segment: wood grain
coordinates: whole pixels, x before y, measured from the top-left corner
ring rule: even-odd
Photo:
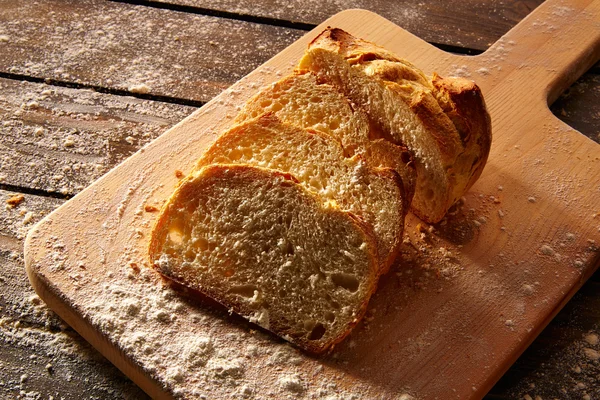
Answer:
[[[0,72],[10,75],[52,80],[134,93],[143,96],[155,95],[183,101],[206,102],[306,32],[300,30],[142,6],[96,0],[77,2],[47,1],[36,3],[8,0],[0,10],[0,23],[5,27],[0,47]],[[418,26],[438,26],[441,31],[456,33],[469,30],[462,27],[451,29],[447,26],[436,24],[437,19],[447,18],[443,8],[439,10],[432,6],[423,18],[429,22],[417,21]],[[512,3],[502,12],[512,15],[508,10],[519,9],[509,20],[514,21],[527,14],[534,5],[527,3]],[[457,19],[468,25],[479,24],[479,19],[474,20],[458,15]],[[467,46],[460,39],[451,43],[456,47]],[[130,24],[133,15],[144,24]],[[478,37],[480,33],[475,27],[471,36]],[[498,27],[495,37],[505,32]],[[494,26],[482,22],[481,27]]]
[[[196,108],[95,92],[0,78],[0,132],[0,183],[13,186],[59,193],[66,195],[74,195],[177,122],[193,112]]]
[[[333,15],[343,10],[357,8],[372,11],[386,18],[428,42],[483,51],[487,48],[540,4],[541,0],[513,0],[501,2],[463,1],[460,7],[456,7],[453,3],[441,0],[425,2],[413,0],[403,2],[355,0],[340,2],[322,2],[318,0],[295,0],[291,1],[275,0],[249,1],[220,0],[216,1],[198,0],[157,0],[162,3],[175,4],[242,15],[269,18],[285,21],[299,22],[316,25]]]
[[[303,31],[166,10],[98,0],[70,2],[51,0],[36,3],[7,0],[0,9],[0,22],[5,40],[0,41],[0,72],[123,90],[144,94],[149,94],[200,101],[207,101],[300,37]]]
[[[497,136],[487,169],[457,214],[435,228],[429,242],[420,242],[415,230],[418,221],[409,217],[408,232],[415,244],[426,253],[442,247],[451,251],[456,274],[445,280],[434,280],[425,268],[414,270],[422,279],[384,279],[371,304],[371,317],[330,357],[318,361],[298,354],[297,364],[269,365],[269,354],[283,348],[268,336],[248,334],[242,324],[185,304],[170,325],[171,345],[182,343],[186,332],[219,334],[219,349],[241,357],[250,343],[261,350],[250,364],[237,368],[246,383],[261,381],[260,394],[272,396],[284,395],[287,385],[277,385],[282,370],[299,375],[310,395],[326,380],[341,389],[371,397],[406,391],[427,398],[444,395],[466,398],[482,397],[492,385],[574,293],[596,267],[599,250],[590,241],[600,241],[593,217],[595,196],[588,190],[600,177],[599,159],[594,157],[595,144],[552,118],[545,101],[593,62],[599,50],[585,15],[597,16],[599,2],[580,1],[571,5],[568,21],[555,13],[565,11],[552,2],[543,5],[508,37],[509,51],[499,43],[482,56],[467,59],[446,54],[369,13],[345,12],[329,22],[390,48],[430,72],[434,68],[444,73],[458,69],[473,76],[481,86],[488,101]],[[119,278],[125,271],[123,256],[142,264],[144,240],[134,235],[137,228],[142,238],[146,236],[153,216],[135,211],[150,200],[159,203],[167,197],[176,181],[169,172],[177,168],[185,170],[193,163],[193,156],[206,147],[229,121],[236,105],[254,91],[250,83],[264,83],[277,79],[277,71],[285,72],[301,53],[306,43],[298,43],[193,115],[87,189],[33,231],[29,238],[26,259],[33,283],[42,296],[114,362],[148,390],[164,390],[165,398],[182,394],[192,383],[218,397],[231,397],[233,389],[204,375],[174,376],[166,368],[177,361],[169,351],[151,359],[129,347],[124,354],[130,324],[119,328],[124,331],[116,337],[104,329],[97,334],[107,314],[94,314],[93,296],[111,304],[109,284],[128,285],[149,293],[160,290],[151,281]],[[565,36],[542,32],[527,38],[514,36],[541,18]],[[84,256],[91,261],[80,283],[66,276]],[[72,232],[55,240],[59,250],[46,251],[48,234],[61,231]],[[567,39],[581,45],[555,58],[549,48],[564,48]],[[100,287],[93,280],[108,269],[115,274]],[[153,321],[138,321],[135,331],[152,329]],[[194,324],[193,317],[202,314],[203,325]],[[578,64],[573,61],[583,54],[591,55]],[[571,154],[579,154],[583,161],[576,163]],[[506,102],[507,94],[521,101]],[[317,378],[313,373],[319,364],[322,369]],[[500,66],[494,73],[481,69]],[[403,282],[414,282],[415,286],[403,286]],[[459,369],[463,379],[455,379]],[[460,249],[455,239],[462,239]]]

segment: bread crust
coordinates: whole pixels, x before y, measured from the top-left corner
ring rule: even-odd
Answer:
[[[463,146],[463,152],[457,159],[457,168],[460,174],[464,176],[463,185],[457,185],[454,195],[455,201],[468,191],[480,176],[487,161],[491,147],[492,140],[491,119],[486,107],[482,92],[474,82],[463,78],[444,78],[434,73],[432,79],[432,85],[436,90],[435,95],[445,112],[453,122],[460,136]]]
[[[419,69],[387,50],[373,43],[357,38],[339,28],[327,28],[310,43],[306,54],[298,68],[312,70],[324,80],[340,87],[345,86],[342,80],[350,78],[355,69],[379,81],[409,107],[435,145],[435,149],[428,149],[445,173],[444,188],[436,187],[436,193],[441,199],[435,209],[427,209],[420,200],[425,197],[420,191],[427,187],[424,183],[417,190],[416,203],[413,203],[413,212],[427,222],[434,223],[440,221],[448,210],[473,184],[480,176],[490,151],[491,141],[491,122],[480,90],[475,83],[462,78],[443,78],[436,74],[431,78],[426,77]],[[341,56],[351,68],[337,76],[329,71],[321,73],[318,63],[313,63],[312,58],[328,52]],[[387,131],[386,139],[400,144],[401,139]],[[417,164],[421,162],[418,156],[419,149],[411,148],[410,144],[406,143],[414,154]],[[427,168],[417,165],[417,170],[422,176]],[[378,124],[383,126],[386,122],[379,117]],[[366,109],[372,118],[378,118]]]

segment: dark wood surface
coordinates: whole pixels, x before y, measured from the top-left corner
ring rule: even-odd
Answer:
[[[538,1],[426,2],[358,1],[322,5],[316,1],[228,1],[182,0],[113,2],[96,0],[78,1],[42,0],[37,2],[5,0],[0,8],[0,196],[4,200],[23,194],[21,203],[11,208],[8,204],[0,210],[0,398],[145,398],[143,393],[42,304],[29,286],[23,266],[22,241],[30,226],[152,139],[303,34],[305,30],[341,9],[359,7],[374,10],[428,41],[456,52],[467,54],[484,50],[537,6]],[[487,399],[547,398],[600,399],[600,367],[595,351],[600,351],[596,335],[600,335],[600,273],[596,273],[490,392]],[[600,77],[594,67],[552,105],[554,114],[596,142],[600,142]]]

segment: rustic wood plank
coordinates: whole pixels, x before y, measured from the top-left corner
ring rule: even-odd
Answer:
[[[305,32],[297,30],[134,5],[96,0],[69,2],[54,0],[35,2],[6,0],[0,9],[0,72],[131,91],[136,93],[158,95],[202,101],[207,101],[294,41]]]
[[[193,111],[194,107],[165,103],[48,85],[0,78],[0,174],[0,183],[27,188],[73,195],[138,149]],[[571,87],[552,107],[553,112],[564,121],[595,141],[600,142],[600,75],[586,74]],[[74,142],[70,146],[69,137]]]
[[[23,237],[32,226],[44,216],[64,202],[58,199],[28,195],[23,195],[21,202],[13,207],[7,206],[6,200],[21,194],[0,189],[0,398],[48,399],[52,396],[57,399],[64,398],[72,399],[83,398],[112,399],[116,398],[131,399],[146,399],[146,395],[49,309],[43,303],[35,293],[26,276],[23,260]]]
[[[485,50],[537,7],[544,0],[513,0],[497,2],[471,0],[462,2],[460,8],[451,2],[440,0],[424,2],[415,0],[399,2],[393,2],[385,0],[354,0],[342,2],[321,2],[317,0],[297,0],[293,1],[273,0],[249,1],[219,0],[215,1],[203,0],[119,0],[149,6],[181,9],[191,12],[259,22],[281,26],[298,26],[302,29],[310,29],[336,13],[347,9],[360,8],[374,12],[392,21],[415,35],[444,49],[460,53],[475,54]],[[593,67],[594,73],[600,73],[600,62]]]
[[[195,107],[164,103],[124,96],[120,96],[35,83],[0,78],[0,183],[27,188],[72,195],[79,191],[167,129],[194,111]]]
[[[460,8],[455,3],[442,0],[424,2],[416,0],[397,2],[382,0],[355,0],[340,2],[325,2],[318,0],[263,0],[259,1],[245,0],[159,0],[141,2],[148,4],[162,3],[180,5],[247,16],[266,18],[316,25],[333,15],[345,9],[358,8],[372,11],[388,19],[414,34],[427,41],[448,46],[461,47],[482,51],[487,48],[540,4],[544,0],[510,0],[498,2],[470,0],[461,2]]]
[[[199,101],[207,101],[303,34],[300,30],[163,9],[94,0],[79,2],[64,2],[53,0],[36,3],[8,0],[0,10],[0,22],[2,26],[0,46],[0,72],[25,76],[135,92],[141,95],[157,95]],[[530,11],[534,4],[526,5],[517,2],[519,11],[511,20],[511,25]],[[427,8],[429,13],[445,18],[444,9]],[[452,35],[465,29],[441,28]],[[130,25],[132,15],[143,24]],[[461,41],[455,41],[453,46],[465,46]],[[516,7],[512,5],[504,9],[506,13]],[[498,36],[511,27],[505,26]],[[405,10],[397,15],[411,14]]]

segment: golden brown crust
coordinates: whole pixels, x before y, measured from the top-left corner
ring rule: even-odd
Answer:
[[[445,196],[435,209],[419,209],[421,201],[417,201],[413,211],[426,221],[434,223],[441,220],[450,206],[464,194],[480,176],[488,156],[491,143],[491,124],[480,89],[474,83],[462,78],[442,78],[435,74],[430,80],[416,67],[387,50],[373,43],[357,38],[339,28],[327,28],[310,43],[308,53],[332,52],[341,56],[353,68],[358,68],[366,75],[378,79],[411,109],[435,144],[437,150],[431,152],[437,159],[446,176],[446,189],[436,189],[438,194]],[[305,57],[299,66],[319,74],[319,64],[311,65],[311,57]],[[332,83],[343,87],[341,77],[329,76]],[[395,136],[383,135],[386,139],[398,140]],[[417,165],[417,170],[424,172],[426,167]],[[419,193],[417,199],[425,198]],[[413,153],[420,150],[412,148]],[[417,164],[421,161],[416,157]]]
[[[492,142],[491,119],[486,108],[484,99],[480,89],[474,82],[463,78],[444,78],[434,73],[432,79],[432,84],[436,89],[436,96],[445,113],[450,117],[459,132],[464,148],[464,152],[458,159],[466,164],[459,167],[467,177],[462,192],[466,192],[480,176],[487,161]]]
[[[402,87],[391,82],[387,85],[399,93],[404,92],[410,94],[410,101],[407,102],[410,108],[418,118],[425,128],[427,133],[435,140],[443,166],[448,167],[452,166],[456,160],[456,156],[461,150],[461,144],[455,128],[451,121],[443,111],[431,93],[423,90],[406,92],[407,86]]]

